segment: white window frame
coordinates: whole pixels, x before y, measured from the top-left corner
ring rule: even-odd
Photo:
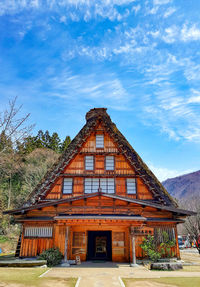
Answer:
[[[136,178],[127,178],[126,180],[126,184],[127,194],[137,194],[137,191]]]
[[[64,178],[63,181],[63,186],[62,193],[65,194],[72,194],[73,190],[73,178]]]
[[[94,193],[98,192],[99,187],[100,187],[102,192],[110,194],[114,194],[115,192],[115,179],[113,178],[85,178],[84,187],[84,193],[88,194],[90,193]]]
[[[114,156],[106,156],[105,161],[105,167],[106,171],[113,171],[115,168],[115,160]]]
[[[104,135],[103,134],[100,134],[96,135],[96,148],[104,148]]]
[[[53,227],[51,226],[38,226],[40,227],[34,226],[26,226],[24,229],[24,237],[40,237],[51,238],[53,233]]]
[[[94,156],[85,156],[85,170],[90,170],[88,171],[94,170]]]

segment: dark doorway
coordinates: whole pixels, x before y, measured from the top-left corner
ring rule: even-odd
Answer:
[[[112,256],[111,237],[111,231],[88,231],[88,246],[87,259],[90,260],[112,260]]]

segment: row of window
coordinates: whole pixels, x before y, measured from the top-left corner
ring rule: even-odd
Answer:
[[[84,185],[84,192],[87,193],[95,193],[99,191],[106,193],[112,194],[115,193],[115,179],[113,178],[85,178]],[[64,178],[63,187],[63,194],[71,194],[73,190],[73,178]],[[136,179],[134,178],[127,178],[126,181],[127,194],[136,194]]]
[[[94,156],[85,156],[85,170],[94,170]],[[106,156],[105,159],[105,166],[106,170],[114,170],[114,156]]]

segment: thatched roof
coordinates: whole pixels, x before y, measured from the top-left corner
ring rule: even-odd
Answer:
[[[125,157],[134,169],[137,176],[141,177],[144,183],[149,189],[152,192],[155,202],[166,205],[170,206],[177,206],[175,201],[168,193],[156,177],[150,170],[126,139],[117,128],[115,124],[111,121],[110,117],[107,113],[105,108],[97,108],[89,111],[86,115],[86,123],[80,131],[72,141],[68,147],[58,160],[53,166],[47,173],[43,179],[30,195],[27,201],[23,206],[29,206],[38,203],[42,199],[43,199],[50,189],[56,178],[62,174],[65,168],[76,154],[78,154],[81,147],[86,140],[91,134],[100,122],[102,124],[107,132],[116,144],[121,152]]]

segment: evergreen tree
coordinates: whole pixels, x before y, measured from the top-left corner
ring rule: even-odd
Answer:
[[[55,152],[59,152],[60,150],[60,143],[61,141],[57,133],[55,132],[54,132],[51,137],[50,140],[50,144],[49,148],[55,151]]]
[[[52,148],[50,147],[51,143],[51,137],[48,130],[46,130],[46,132],[44,134],[44,147],[48,148]]]
[[[70,136],[66,136],[66,137],[61,146],[61,152],[64,152],[65,150],[71,142],[71,140]]]

